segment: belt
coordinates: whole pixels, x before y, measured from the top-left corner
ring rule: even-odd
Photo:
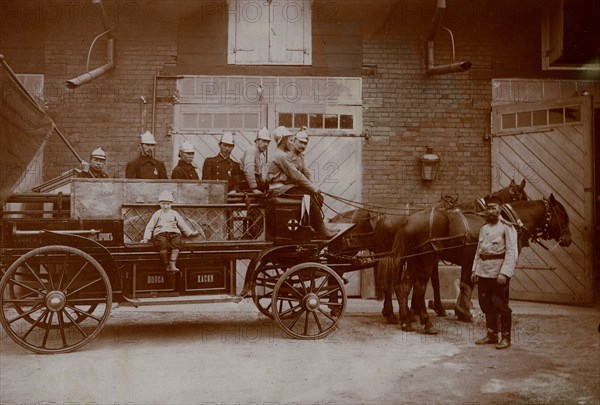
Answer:
[[[282,182],[274,182],[269,185],[269,189],[271,190],[279,188],[285,186],[286,184]]]
[[[504,253],[498,254],[488,254],[480,253],[479,255],[480,259],[485,261],[488,260],[500,259],[504,259],[505,255]]]

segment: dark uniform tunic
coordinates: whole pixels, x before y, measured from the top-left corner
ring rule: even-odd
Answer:
[[[202,174],[202,180],[227,180],[228,184],[228,190],[241,191],[240,183],[242,176],[241,165],[230,157],[226,158],[220,154],[219,155],[212,157],[206,159],[203,165]]]
[[[172,172],[171,179],[199,180],[199,177],[195,167],[191,164],[189,164],[180,159],[177,165]]]
[[[128,163],[125,170],[125,177],[131,179],[168,179],[166,168],[163,161],[158,160],[153,157],[151,157],[140,155],[137,159]]]
[[[81,171],[78,175],[79,178],[107,178],[109,177],[106,173],[101,170],[97,170],[92,168],[90,168],[88,172],[85,171]]]

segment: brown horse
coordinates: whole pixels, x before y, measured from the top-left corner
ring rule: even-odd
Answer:
[[[397,296],[400,309],[399,313],[403,330],[413,330],[412,319],[407,303],[408,296],[412,288],[415,306],[412,310],[418,314],[425,333],[437,333],[430,320],[425,305],[424,296],[427,283],[439,258],[461,264],[470,269],[474,260],[479,229],[484,224],[484,219],[475,213],[463,213],[458,210],[448,212],[438,209],[417,212],[406,219],[406,225],[397,231],[393,254],[406,264],[406,270],[402,272],[401,281],[397,282],[398,276],[388,276],[387,280],[394,280],[386,287],[390,295],[393,289]],[[503,217],[507,211],[513,214],[511,221],[520,221],[523,225],[517,225],[520,246],[526,245],[532,240],[542,239],[547,240],[554,239],[562,246],[569,246],[571,242],[568,214],[552,193],[548,200],[523,201],[505,205],[509,210],[503,209]],[[391,267],[381,270],[394,271]],[[402,269],[401,265],[395,269]]]
[[[333,223],[350,222],[357,225],[343,237],[349,247],[346,253],[353,255],[362,250],[369,250],[376,255],[384,254],[393,250],[397,231],[406,224],[406,220],[408,216],[395,214],[384,214],[362,209],[357,209],[338,214],[329,221]],[[504,203],[527,200],[527,195],[524,190],[526,183],[524,179],[519,185],[513,179],[509,185],[483,198],[457,205],[452,202],[450,208],[457,208],[464,212],[473,211],[481,211],[485,205],[485,201],[491,198],[496,198]],[[385,286],[394,281],[387,279],[393,274],[401,274],[392,270],[399,267],[401,261],[396,255],[385,255],[375,266],[375,274],[379,284]],[[470,315],[470,297],[473,285],[470,279],[471,268],[458,262],[453,262],[461,266],[461,291],[460,300],[468,304],[460,304],[457,300],[457,308],[468,308],[458,313],[459,319],[468,320],[462,313]],[[377,289],[377,299],[384,299],[384,305],[382,313],[389,323],[397,324],[398,320],[394,313],[392,305],[392,291],[385,288]],[[438,267],[436,263],[431,276],[434,298],[434,307],[438,315],[445,316],[445,311],[441,302]],[[449,209],[448,204],[441,204],[438,208]],[[384,271],[379,271],[380,267],[384,267]],[[450,199],[445,199],[447,203]]]

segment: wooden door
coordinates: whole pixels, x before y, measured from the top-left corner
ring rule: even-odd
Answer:
[[[553,248],[547,251],[536,244],[524,249],[519,258],[515,275],[511,281],[511,294],[512,298],[547,302],[588,304],[594,301],[592,249],[593,198],[592,113],[590,96],[582,96],[573,98],[535,103],[514,103],[495,106],[492,110],[492,188],[497,189],[509,183],[513,178],[518,182],[523,179],[527,180],[526,192],[532,200],[547,197],[552,193],[565,207],[569,215],[572,244],[568,247],[554,246],[554,241],[546,243]]]

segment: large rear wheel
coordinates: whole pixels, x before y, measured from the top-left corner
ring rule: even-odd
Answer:
[[[272,307],[274,317],[286,334],[297,339],[316,339],[325,337],[334,331],[345,310],[347,301],[343,280],[330,268],[320,263],[304,263],[292,267],[282,275],[273,290]]]
[[[77,350],[96,337],[102,330],[110,314],[112,303],[112,291],[110,281],[102,266],[90,255],[78,249],[69,246],[53,245],[35,249],[22,256],[10,266],[0,281],[0,301],[2,308],[0,315],[0,322],[8,335],[17,343],[28,350],[38,353],[63,353]]]

